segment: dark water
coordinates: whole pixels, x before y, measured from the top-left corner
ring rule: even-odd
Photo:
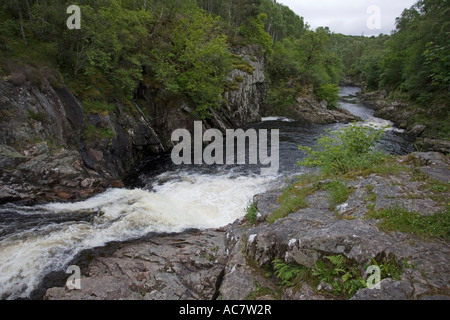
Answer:
[[[151,234],[179,232],[189,229],[215,228],[229,224],[245,214],[245,207],[255,194],[263,192],[288,175],[300,173],[307,169],[294,166],[304,156],[298,149],[299,145],[314,146],[319,136],[327,130],[338,130],[345,124],[317,125],[291,121],[287,119],[267,118],[262,122],[249,125],[245,129],[280,129],[280,168],[277,175],[261,177],[259,165],[173,165],[169,155],[160,155],[146,160],[137,167],[127,180],[127,189],[113,189],[83,202],[64,204],[57,203],[32,207],[22,207],[11,204],[0,206],[0,299],[30,298],[40,287],[41,291],[54,283],[48,283],[48,275],[57,273],[63,276],[67,266],[84,252],[91,252],[96,248],[104,248],[113,243],[118,243],[142,238]],[[373,116],[373,111],[365,107],[356,97],[357,87],[344,87],[341,91],[341,106],[365,120],[367,125],[380,126],[386,130],[386,135],[379,147],[394,155],[402,155],[414,151],[413,143],[407,136],[388,122]]]
[[[253,129],[265,129],[269,130],[280,129],[280,175],[302,172],[306,168],[300,168],[295,164],[305,156],[298,148],[300,145],[311,147],[315,146],[319,137],[327,130],[339,130],[347,124],[339,124],[321,125],[295,121],[285,118],[270,117],[264,118],[262,122],[250,124],[243,128],[244,130]],[[260,172],[261,165],[217,165],[207,166],[183,165],[179,166],[172,163],[169,155],[160,155],[153,158],[148,159],[139,165],[128,177],[127,182],[128,187],[152,188],[155,183],[164,183],[166,179],[173,179],[181,172],[189,171],[194,174],[220,175],[226,173],[231,173],[231,176],[256,175]],[[415,151],[414,141],[391,122],[374,116],[375,111],[369,108],[358,98],[357,93],[361,90],[357,87],[341,87],[339,107],[347,110],[363,120],[365,124],[385,130],[385,136],[377,147],[392,155],[404,155]],[[155,178],[163,172],[174,173],[161,180]],[[248,153],[246,158],[248,164]]]

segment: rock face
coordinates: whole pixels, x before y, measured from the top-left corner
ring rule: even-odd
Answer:
[[[1,119],[0,134],[2,138],[0,150],[0,178],[2,182],[0,202],[23,200],[26,204],[38,201],[65,200],[85,198],[110,186],[121,186],[120,177],[147,153],[163,151],[162,146],[150,125],[139,113],[133,117],[123,111],[123,106],[117,105],[115,111],[109,114],[86,115],[81,105],[65,86],[53,86],[37,87],[27,82],[18,84],[8,80],[0,80],[0,95],[2,99],[0,105]]]
[[[168,151],[172,147],[171,134],[175,129],[186,129],[193,133],[194,121],[200,120],[194,111],[194,107],[187,101],[174,101],[163,103],[152,98],[151,88],[140,88],[140,95],[147,100],[148,105],[145,113],[138,105],[130,106],[115,104],[113,111],[99,112],[85,112],[81,104],[64,85],[48,72],[40,87],[27,78],[27,73],[21,74],[17,73],[0,80],[0,182],[0,204],[13,201],[18,201],[28,204],[51,201],[80,200],[102,191],[108,187],[123,187],[122,179],[136,164],[150,154],[156,154]],[[230,90],[224,94],[224,102],[217,110],[212,111],[213,117],[204,123],[205,129],[212,127],[223,130],[240,127],[246,124],[260,120],[259,110],[266,93],[266,87],[264,73],[264,57],[257,46],[239,47],[234,54],[241,57],[253,71],[234,70],[230,75],[230,80],[239,77],[240,81],[237,90]]]
[[[267,87],[264,71],[265,71],[265,61],[264,56],[257,45],[252,45],[235,49],[233,53],[239,56],[253,69],[252,73],[238,69],[233,70],[229,76],[228,81],[237,81],[238,85],[236,90],[230,90],[225,92],[224,97],[226,102],[222,104],[221,108],[216,112],[214,118],[219,128],[223,128],[222,123],[230,123],[237,127],[241,127],[252,122],[257,122],[261,120],[260,112],[266,95]],[[240,78],[242,81],[235,80]]]
[[[244,218],[221,230],[192,231],[177,235],[167,235],[124,245],[110,256],[94,258],[84,273],[81,291],[69,291],[64,288],[52,288],[47,291],[45,299],[213,299],[234,300],[257,299],[312,300],[335,299],[333,286],[325,281],[318,283],[307,281],[280,286],[280,280],[273,274],[272,263],[275,259],[281,259],[284,263],[314,269],[319,260],[332,255],[342,255],[357,266],[362,274],[373,258],[387,258],[405,266],[395,279],[389,275],[381,281],[379,289],[361,289],[354,293],[352,299],[450,299],[450,249],[446,241],[420,238],[409,233],[381,231],[376,220],[367,218],[368,211],[397,206],[427,216],[432,216],[444,210],[442,199],[448,199],[450,195],[448,188],[438,187],[433,179],[438,178],[444,186],[450,182],[450,159],[438,153],[416,153],[398,159],[398,164],[412,168],[395,174],[374,174],[364,177],[357,177],[348,182],[353,191],[345,203],[331,207],[329,203],[329,192],[320,189],[306,198],[308,206],[271,224],[265,221],[277,206],[276,199],[283,189],[277,189],[254,197],[259,213],[256,225],[252,225]]]

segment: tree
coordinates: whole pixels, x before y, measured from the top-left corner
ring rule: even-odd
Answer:
[[[158,80],[166,91],[171,94],[183,94],[189,97],[196,105],[196,111],[203,118],[207,118],[210,114],[208,109],[218,107],[221,101],[227,75],[231,68],[231,54],[228,49],[227,37],[220,31],[220,18],[209,15],[197,9],[191,11],[185,16],[178,20],[169,34],[164,34],[163,41],[150,52],[153,59],[152,67]]]

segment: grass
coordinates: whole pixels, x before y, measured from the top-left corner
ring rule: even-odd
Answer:
[[[353,189],[348,187],[346,182],[341,180],[335,179],[335,180],[329,183],[325,186],[325,189],[329,191],[330,195],[329,197],[330,205],[330,210],[334,209],[337,205],[343,203],[348,200],[349,197]]]
[[[115,106],[114,104],[110,104],[100,101],[86,101],[84,102],[83,103],[83,108],[86,114],[87,113],[98,114],[102,114],[106,116],[115,110]]]
[[[380,220],[377,225],[382,230],[386,232],[398,231],[415,235],[424,240],[430,240],[437,239],[450,240],[450,207],[448,204],[445,210],[430,216],[423,216],[416,212],[409,211],[402,207],[396,206],[378,211],[372,211],[367,214],[367,218]]]
[[[256,224],[257,220],[257,213],[258,209],[256,203],[254,202],[250,202],[246,209],[246,217],[251,224],[254,225]]]
[[[271,224],[275,222],[279,219],[283,218],[299,210],[307,207],[306,197],[314,193],[317,189],[316,187],[312,186],[299,187],[293,184],[284,189],[278,200],[280,206],[272,212],[269,216],[267,221]]]
[[[276,299],[280,299],[280,293],[270,288],[262,286],[261,285],[257,280],[254,280],[254,281],[256,288],[254,291],[247,296],[246,300],[256,300],[261,297],[265,296],[269,296]]]
[[[282,191],[283,192],[278,199],[280,206],[270,214],[267,221],[271,224],[278,220],[287,216],[292,213],[296,212],[301,209],[306,208],[308,205],[306,198],[318,191],[323,190],[329,191],[329,198],[330,210],[333,210],[337,205],[346,202],[353,191],[353,189],[348,187],[346,181],[341,179],[336,179],[330,182],[324,184],[320,182],[327,177],[323,175],[313,174],[307,174],[299,177],[295,183],[290,185]]]
[[[255,70],[255,69],[251,64],[244,60],[245,59],[240,56],[235,54],[232,54],[232,60],[233,66],[234,68],[245,72],[251,75]]]
[[[84,138],[89,141],[90,140],[95,140],[99,138],[108,139],[112,139],[117,136],[116,135],[116,134],[112,129],[108,128],[98,128],[94,126],[88,124],[84,132]]]
[[[370,176],[372,174],[376,174],[382,176],[398,175],[411,169],[407,167],[399,164],[394,161],[392,156],[386,156],[382,162],[373,164],[364,169],[358,170],[354,170],[344,175],[344,177],[351,179],[351,178],[355,178],[359,176],[366,177]]]

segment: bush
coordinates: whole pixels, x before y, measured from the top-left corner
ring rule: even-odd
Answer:
[[[268,18],[267,14],[262,13],[256,18],[250,18],[248,23],[242,25],[239,29],[239,33],[243,38],[247,40],[251,43],[257,43],[261,48],[263,52],[271,53],[273,45],[273,39],[264,29],[265,22]]]
[[[256,205],[253,201],[252,203],[249,203],[246,209],[246,216],[252,225],[255,225],[257,221],[257,212],[258,210]]]
[[[319,138],[317,146],[314,149],[309,147],[300,146],[299,149],[307,154],[304,160],[298,162],[298,165],[313,167],[320,167],[325,174],[345,174],[351,171],[364,170],[381,163],[386,155],[385,153],[375,149],[375,145],[381,140],[384,135],[384,131],[374,129],[370,127],[352,124],[337,132],[329,132]]]
[[[327,101],[328,103],[330,108],[336,108],[337,106],[339,96],[338,95],[339,91],[339,87],[337,85],[333,84],[326,84],[328,85],[323,85],[316,89],[315,92],[316,96],[321,100]]]

